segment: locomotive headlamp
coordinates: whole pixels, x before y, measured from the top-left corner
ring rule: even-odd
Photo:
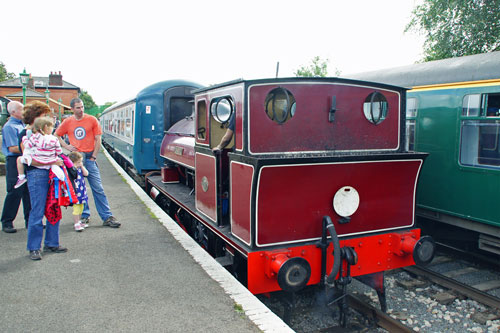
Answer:
[[[348,217],[355,213],[359,207],[360,199],[359,195],[356,189],[350,186],[344,186],[337,191],[334,197],[333,202],[333,207],[335,211],[339,216],[344,217]]]
[[[309,280],[311,275],[311,269],[307,260],[301,257],[288,258],[288,256],[284,254],[278,254],[271,264],[272,270],[277,274],[277,278],[280,288],[286,291],[297,291],[305,287]]]

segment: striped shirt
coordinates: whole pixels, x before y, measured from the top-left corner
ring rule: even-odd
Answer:
[[[59,140],[53,135],[43,135],[40,133],[33,133],[29,138],[26,136],[22,139],[25,150],[24,150],[23,154],[29,154],[33,160],[42,164],[50,164],[55,162],[58,160],[58,156],[62,153],[62,149]]]

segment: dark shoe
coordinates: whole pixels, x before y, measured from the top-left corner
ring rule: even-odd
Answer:
[[[122,224],[118,222],[114,216],[111,216],[103,222],[103,226],[108,226],[112,228],[119,228],[121,225]]]
[[[44,252],[46,252],[50,251],[56,253],[64,253],[68,251],[68,249],[64,247],[60,246],[56,247],[43,246],[45,247],[43,248]]]
[[[81,222],[88,226],[88,225],[90,222],[90,216],[88,217],[82,217],[80,220]]]
[[[2,228],[2,231],[6,233],[15,233],[18,231],[15,228],[11,227],[6,227]]]
[[[30,259],[33,260],[40,260],[42,259],[41,254],[39,250],[33,250],[35,251],[30,251]]]

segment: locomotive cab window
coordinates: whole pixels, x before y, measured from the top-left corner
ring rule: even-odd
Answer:
[[[199,101],[197,104],[197,122],[198,120],[197,127],[197,137],[201,140],[205,140],[206,136],[206,122],[207,116],[206,111],[207,113],[206,102],[204,101]]]
[[[210,106],[210,145],[212,149],[217,146],[226,132],[227,128],[232,127],[234,133],[235,119],[235,106],[233,98],[229,96],[225,96],[212,100]],[[234,134],[229,144],[224,148],[232,148],[234,144]]]
[[[370,123],[377,125],[384,121],[386,119],[388,111],[388,103],[386,97],[381,93],[376,91],[370,94],[365,100],[363,107],[363,111],[366,118]]]
[[[500,169],[500,93],[494,93],[496,94],[470,95],[465,96],[462,110],[461,125],[460,164],[467,166],[495,168]]]
[[[281,124],[285,123],[295,115],[296,105],[295,97],[289,90],[282,88],[275,88],[268,93],[265,100],[265,111],[268,117],[276,123]]]

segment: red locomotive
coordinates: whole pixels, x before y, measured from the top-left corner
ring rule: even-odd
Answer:
[[[307,285],[338,282],[348,277],[361,277],[378,291],[384,309],[383,271],[430,261],[434,254],[434,243],[430,237],[420,237],[420,230],[414,227],[415,199],[418,176],[426,154],[405,151],[405,111],[406,89],[395,86],[335,78],[289,78],[291,79],[240,80],[197,90],[194,94],[194,113],[171,127],[166,133],[162,143],[161,155],[169,161],[160,173],[151,173],[146,176],[147,189],[153,198],[167,210],[185,230],[224,265],[229,267],[247,286],[252,293],[257,294],[280,290],[297,291]],[[219,153],[213,151],[227,132],[226,127],[234,120],[234,133],[228,146]]]

